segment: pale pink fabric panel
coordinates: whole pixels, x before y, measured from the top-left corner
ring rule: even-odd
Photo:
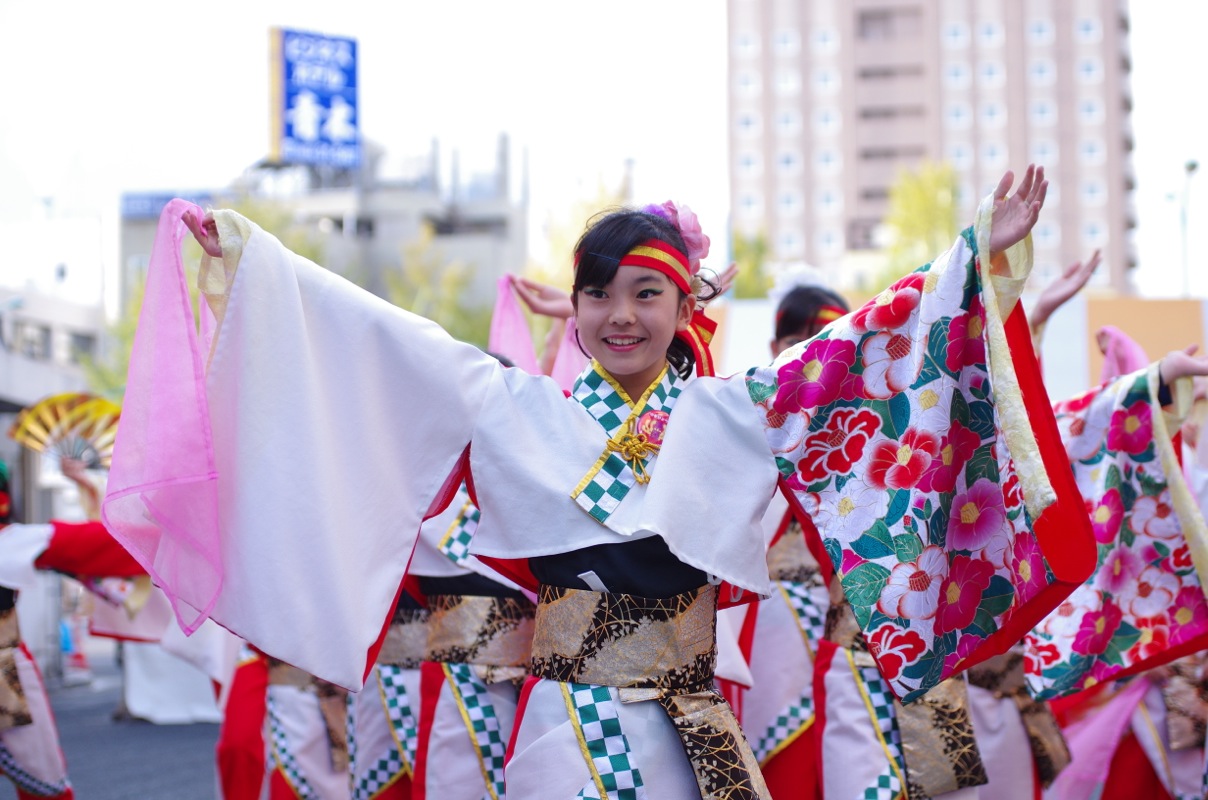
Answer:
[[[102,505],[102,519],[108,528],[166,592],[183,630],[192,632],[205,620],[223,584],[217,524],[216,474],[204,380],[204,361],[180,253],[181,244],[187,230],[181,218],[187,210],[202,214],[197,206],[176,198],[163,209],[148,269],[145,297],[131,354],[122,418],[114,449],[107,494]]]
[[[490,327],[488,350],[493,353],[506,356],[518,367],[532,374],[540,374],[530,330],[508,276],[504,275],[497,280],[497,296]]]

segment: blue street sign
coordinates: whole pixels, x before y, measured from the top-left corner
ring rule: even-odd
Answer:
[[[273,28],[272,33],[273,57],[273,120],[272,159],[278,162],[322,165],[347,168],[359,165],[361,157],[357,89],[357,45],[354,39],[301,31]]]

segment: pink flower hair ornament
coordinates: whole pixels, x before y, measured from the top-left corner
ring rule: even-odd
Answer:
[[[648,204],[641,211],[662,217],[675,225],[684,240],[691,275],[695,275],[699,270],[701,260],[709,255],[710,239],[703,232],[696,214],[687,205],[678,205],[673,201],[668,200],[661,204]]]

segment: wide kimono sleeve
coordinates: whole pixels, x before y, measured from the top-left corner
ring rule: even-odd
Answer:
[[[501,369],[496,361],[471,345],[454,341],[437,325],[392,306],[287,250],[278,240],[233,212],[215,212],[224,258],[203,264],[201,335],[191,313],[180,253],[187,203],[175,200],[163,212],[148,277],[146,297],[131,357],[126,398],[103,510],[103,520],[171,598],[182,626],[191,631],[209,616],[269,654],[342,686],[359,690],[395,602],[422,520],[446,503],[460,479],[458,471],[488,386]]]
[[[987,250],[990,204],[980,210],[978,227],[966,231],[944,255],[892,285],[874,300],[747,377],[751,399],[765,415],[767,435],[792,502],[811,518],[880,670],[894,694],[905,701],[917,698],[943,679],[1010,647],[1090,573],[1094,561],[1089,526],[1069,470],[1062,476],[1063,454],[1017,297],[1030,267],[1030,245],[1027,241],[986,265],[977,253]]]
[[[1208,569],[1204,517],[1184,478],[1170,437],[1179,416],[1164,411],[1158,401],[1158,366],[1154,364],[1054,407],[1070,463],[1086,503],[1098,551],[1095,573],[1026,637],[1028,682],[1033,693],[1044,699],[1072,693],[1104,681],[1150,669],[1186,654],[1208,648],[1208,606],[1204,590]],[[1176,400],[1186,401],[1187,380],[1175,384]]]

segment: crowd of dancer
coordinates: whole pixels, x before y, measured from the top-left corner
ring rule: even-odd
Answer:
[[[243,643],[237,665],[218,688],[225,715],[216,757],[222,798],[597,798],[1025,798],[1204,797],[1208,549],[1203,513],[1208,466],[1192,407],[1208,364],[1191,346],[1152,363],[1120,328],[1102,330],[1103,382],[1077,398],[1048,398],[1037,361],[1046,321],[1090,279],[1098,253],[1043,288],[1027,319],[1018,302],[1031,265],[1028,240],[1049,187],[1042,169],[1029,167],[1017,185],[1009,172],[950,249],[858,308],[816,281],[781,287],[769,326],[770,362],[727,378],[714,377],[706,303],[726,290],[733,270],[709,280],[700,267],[711,246],[689,208],[672,203],[606,212],[590,221],[574,249],[571,292],[517,278],[504,284],[488,353],[450,338],[433,323],[386,304],[297,256],[241,215],[172,202],[161,218],[102,520],[137,563],[109,570],[150,574],[188,632],[213,619]],[[179,248],[190,231],[203,248],[200,321],[189,310]],[[554,321],[543,353],[533,354],[517,302]]]

